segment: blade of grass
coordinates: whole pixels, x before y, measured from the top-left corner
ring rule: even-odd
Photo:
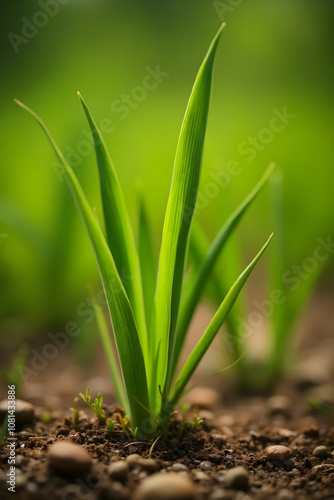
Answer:
[[[240,305],[240,296],[226,317],[225,322],[228,332],[228,338],[225,338],[230,355],[239,360],[236,366],[236,371],[242,387],[247,389],[249,380],[249,368],[247,360],[243,355],[243,345],[238,333],[238,319],[244,317],[243,309]],[[190,292],[194,277],[209,252],[209,245],[203,232],[198,223],[194,223],[192,227],[191,239],[189,251],[191,258],[194,263],[194,268],[187,284],[188,288],[184,295],[186,298]],[[226,274],[228,274],[228,282],[230,282],[231,271],[226,264],[224,268],[223,279],[220,275],[216,268],[212,270],[212,275],[208,284],[208,292],[213,303],[219,306],[228,292],[226,281]],[[228,257],[225,254],[225,263],[235,270],[241,270],[241,260],[235,244],[229,251]],[[236,260],[235,265],[231,265],[231,259]]]
[[[238,278],[230,289],[215,315],[201,338],[187,359],[177,378],[176,382],[169,399],[170,405],[175,405],[181,396],[194,371],[209,347],[224,321],[229,311],[232,307],[235,301],[255,266],[269,244],[272,237],[272,234],[259,252]]]
[[[210,98],[214,57],[222,29],[226,25],[222,25],[211,45],[197,75],[187,107],[180,134],[175,159],[172,183],[168,201],[163,231],[159,262],[158,279],[157,283],[151,340],[152,344],[152,360],[160,353],[156,368],[158,373],[152,377],[151,398],[157,403],[159,399],[158,386],[164,387],[168,369],[173,359],[175,343],[175,331],[178,313],[189,230],[195,206],[200,174],[203,148]]]
[[[270,353],[268,357],[266,371],[265,384],[270,387],[277,379],[284,368],[284,363],[281,361],[286,358],[285,354],[288,348],[289,335],[291,334],[296,320],[307,300],[310,296],[325,266],[324,262],[320,264],[317,269],[309,276],[307,280],[301,281],[299,287],[295,290],[291,290],[283,280],[283,277],[288,268],[286,253],[286,236],[284,216],[283,189],[283,179],[282,170],[277,170],[270,180],[270,198],[272,225],[277,236],[272,248],[270,264],[268,289],[273,290],[281,290],[286,299],[281,306],[277,304],[270,319],[272,333],[273,334]]]
[[[156,263],[151,235],[151,230],[143,198],[140,196],[139,203],[138,236],[138,250],[142,276],[143,293],[145,310],[146,322],[149,330],[150,328],[150,322],[152,314],[152,308],[154,301],[154,297],[156,281]]]
[[[119,354],[124,382],[127,394],[129,412],[133,426],[141,428],[142,424],[148,417],[142,406],[135,400],[134,395],[143,405],[148,406],[148,393],[144,359],[138,334],[130,303],[119,275],[113,258],[107,243],[83,192],[79,182],[72,169],[68,164],[45,124],[37,114],[19,101],[15,100],[17,104],[27,111],[36,119],[48,138],[57,156],[64,166],[66,175],[66,179],[77,207],[85,226],[94,250],[110,312],[117,348]]]
[[[123,385],[114,351],[114,348],[112,344],[106,319],[102,308],[98,304],[96,300],[93,301],[93,306],[96,314],[96,318],[98,329],[103,347],[104,352],[107,360],[111,378],[113,382],[117,400],[125,410],[127,407],[127,403]]]
[[[176,337],[175,355],[173,361],[173,371],[172,375],[174,376],[177,366],[178,360],[184,344],[185,337],[194,313],[206,283],[216,262],[219,255],[227,240],[238,224],[247,210],[253,202],[265,184],[275,167],[275,164],[271,163],[260,180],[251,192],[228,219],[223,226],[213,242],[206,257],[201,266],[196,272],[192,283],[188,290],[189,292],[183,303],[183,306],[180,311]]]
[[[145,320],[144,305],[142,289],[140,266],[133,233],[128,215],[124,198],[117,174],[101,134],[96,124],[86,103],[79,92],[77,92],[81,103],[90,126],[95,148],[96,158],[98,167],[102,202],[107,241],[118,271],[132,307],[145,358],[147,358],[148,348],[147,330]]]

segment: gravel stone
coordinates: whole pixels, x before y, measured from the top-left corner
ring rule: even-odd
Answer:
[[[318,446],[313,450],[312,455],[319,458],[325,458],[329,456],[328,448],[325,446],[321,446],[323,445],[319,446]]]
[[[159,473],[145,479],[139,487],[135,496],[135,500],[196,500],[196,490],[192,481],[185,477],[175,473]]]
[[[179,463],[174,463],[171,467],[172,471],[177,472],[188,472],[189,470],[187,466],[183,464]]]
[[[19,399],[15,399],[15,420],[17,424],[22,425],[30,423],[34,420],[34,408],[32,404],[28,402]],[[4,400],[0,402],[0,421],[3,421],[7,413],[8,409],[8,400]]]
[[[139,463],[142,459],[139,454],[130,454],[130,455],[126,457],[126,461],[130,467],[131,468],[135,467],[139,465]]]
[[[275,414],[282,414],[288,416],[290,415],[290,411],[291,407],[290,401],[286,396],[282,395],[277,395],[270,397],[267,401],[267,403],[269,408],[270,414],[274,415]]]
[[[129,473],[129,464],[125,461],[119,460],[119,461],[111,463],[108,470],[111,477],[113,479],[117,481],[124,482],[127,480]]]
[[[48,459],[49,463],[56,471],[71,474],[78,474],[89,471],[92,465],[92,457],[88,452],[79,445],[73,443],[61,441],[53,444],[50,448],[48,454]]]
[[[145,470],[149,472],[154,472],[158,470],[159,466],[156,460],[149,458],[148,459],[140,458],[141,459],[137,462],[140,467]]]
[[[268,446],[265,450],[266,457],[270,460],[285,460],[289,458],[292,454],[291,450],[287,447],[282,445],[271,445],[273,446]]]
[[[225,484],[227,488],[238,489],[243,490],[247,490],[249,486],[249,474],[247,470],[242,466],[238,466],[227,471],[225,475]]]
[[[212,388],[206,387],[198,387],[189,393],[186,398],[187,402],[193,407],[200,409],[206,409],[210,410],[214,408],[219,405],[220,399],[220,394]]]
[[[199,468],[203,471],[211,471],[212,467],[212,466],[211,462],[207,461],[203,461],[199,464]]]

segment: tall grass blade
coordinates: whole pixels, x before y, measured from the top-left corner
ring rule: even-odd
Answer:
[[[95,253],[103,286],[109,307],[118,352],[121,364],[124,383],[127,393],[127,405],[132,421],[132,425],[140,429],[143,423],[148,417],[145,411],[135,398],[145,406],[148,406],[148,392],[144,360],[140,342],[131,306],[108,245],[83,192],[79,182],[72,169],[68,164],[45,124],[37,114],[19,101],[15,100],[20,106],[31,114],[38,122],[47,136],[56,154],[64,166],[66,174],[66,179],[77,207],[85,226]]]
[[[171,365],[174,353],[175,343],[175,334],[180,298],[189,230],[193,215],[196,199],[200,175],[203,148],[210,98],[214,57],[223,25],[214,39],[202,64],[196,78],[188,104],[182,125],[176,153],[172,183],[168,201],[163,231],[159,262],[158,278],[156,292],[152,334],[151,338],[153,347],[153,359],[158,356],[156,377],[152,377],[153,386],[151,395],[154,400],[159,401],[158,385],[164,388],[167,375],[168,379],[167,367]]]
[[[170,398],[170,403],[173,405],[177,403],[183,392],[193,373],[215,337],[243,287],[255,266],[269,244],[272,237],[271,235],[260,251],[238,278],[230,289],[215,315],[201,338],[187,359],[177,379]]]
[[[209,251],[209,245],[205,235],[201,227],[194,221],[192,228],[189,250],[189,256],[193,263],[193,270],[188,280],[187,288],[184,292],[184,296],[188,297],[191,292],[191,288],[194,281],[194,277],[197,273],[204,261]],[[237,364],[237,370],[243,374],[242,378],[247,378],[247,373],[245,370],[245,360],[242,355],[242,345],[238,336],[238,318],[244,317],[240,310],[240,297],[237,304],[233,306],[225,320],[228,332],[228,338],[225,337],[228,350],[230,355],[241,360]],[[222,276],[216,268],[213,269],[207,287],[208,293],[211,300],[214,304],[220,305],[228,291],[227,283],[230,282],[231,269],[227,269],[227,265],[225,265]],[[225,262],[233,269],[241,270],[241,259],[234,245],[232,250],[230,249],[228,257],[225,256]],[[236,261],[233,266],[231,263],[232,258]]]
[[[152,309],[154,301],[154,297],[156,282],[156,260],[154,252],[150,223],[149,222],[147,213],[143,198],[141,197],[139,201],[138,237],[138,251],[141,270],[144,302],[145,309],[146,323],[150,330],[150,323],[152,315]]]
[[[178,359],[182,349],[187,331],[196,308],[206,283],[219,256],[227,240],[259,193],[275,168],[275,164],[270,164],[262,177],[251,192],[228,219],[223,226],[213,242],[206,257],[201,266],[196,272],[192,285],[188,289],[188,294],[183,303],[179,318],[176,337],[175,355],[173,361],[173,376],[176,370]]]
[[[98,167],[102,202],[107,241],[111,252],[115,261],[118,271],[132,307],[143,350],[146,356],[148,351],[147,342],[147,330],[145,321],[140,266],[133,233],[127,211],[125,202],[117,174],[101,134],[94,120],[86,103],[78,91],[78,95],[90,126],[95,148],[96,158]]]

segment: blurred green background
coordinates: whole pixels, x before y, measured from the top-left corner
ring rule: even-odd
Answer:
[[[98,281],[96,264],[85,230],[73,205],[51,149],[40,129],[31,118],[12,102],[15,97],[33,108],[45,121],[74,168],[92,204],[99,210],[98,178],[86,121],[75,92],[80,89],[98,123],[106,119],[109,129],[104,136],[119,174],[134,225],[136,221],[136,185],[141,182],[153,227],[157,253],[178,135],[190,90],[200,63],[214,34],[223,20],[228,24],[223,34],[217,57],[201,184],[202,206],[198,216],[211,239],[228,215],[256,183],[270,161],[275,160],[283,171],[288,264],[297,264],[312,253],[318,236],[325,238],[332,232],[333,168],[331,160],[333,112],[333,25],[334,4],[329,0],[280,0],[226,1],[172,0],[168,2],[113,0],[17,0],[2,4],[1,54],[2,58],[1,100],[0,243],[0,330],[4,343],[14,343],[18,337],[28,338],[63,328],[68,320],[79,321],[77,307],[88,296],[86,285]],[[267,189],[256,202],[239,228],[237,236],[245,259],[256,252],[270,231]],[[218,190],[211,185],[214,175],[227,169],[230,161],[237,161],[239,174],[231,175],[227,186]],[[153,90],[140,90],[149,67],[166,73]],[[274,109],[291,115],[280,131],[270,132]],[[249,138],[256,136],[256,146],[248,146]],[[125,100],[131,96],[121,110],[119,101]]]

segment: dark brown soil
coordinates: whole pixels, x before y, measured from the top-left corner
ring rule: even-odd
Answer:
[[[312,396],[333,402],[333,299],[329,311],[331,320],[323,322],[325,326],[312,327],[310,335],[304,335],[300,349],[303,354],[297,371],[286,378],[271,395],[246,397],[240,395],[230,381],[225,379],[223,392],[219,392],[214,406],[194,411],[204,420],[196,433],[187,429],[179,436],[179,413],[172,424],[167,442],[158,441],[152,455],[155,463],[140,462],[130,468],[128,476],[119,481],[110,477],[110,463],[121,460],[134,453],[146,459],[149,455],[150,444],[129,444],[129,440],[118,425],[115,432],[109,433],[82,404],[80,408],[85,414],[76,426],[68,408],[73,400],[73,396],[90,385],[92,396],[100,389],[107,403],[113,402],[113,395],[107,391],[108,383],[104,377],[108,370],[101,363],[101,353],[98,353],[98,362],[90,374],[72,367],[64,369],[64,353],[27,387],[23,388],[22,397],[35,404],[35,422],[16,430],[16,490],[14,497],[20,500],[132,500],[139,485],[147,477],[160,471],[172,471],[189,477],[196,484],[197,500],[237,500],[260,499],[304,500],[309,499],[334,499],[334,417],[317,412],[308,405],[307,400]],[[52,469],[48,463],[47,453],[53,442],[62,440],[78,443],[94,457],[91,472],[81,475],[63,475]],[[241,464],[249,471],[249,485],[247,489],[227,488],[225,477],[226,471]],[[0,450],[0,497],[5,500],[14,496],[7,490],[8,456],[8,443]],[[269,460],[265,453],[265,447],[276,444],[287,446],[292,453],[291,459],[284,462]],[[319,446],[327,446],[327,455],[321,458],[314,455],[314,449]],[[50,410],[53,418],[50,423],[45,422],[44,409]],[[115,406],[108,404],[106,408],[108,415],[114,416]],[[222,381],[218,378],[214,384],[221,391]],[[306,320],[311,325],[312,314]],[[272,399],[273,395],[284,397]]]
[[[175,463],[184,464],[187,468],[178,472],[189,476],[196,484],[198,500],[211,499],[312,499],[323,498],[334,499],[334,423],[323,416],[314,415],[302,404],[302,411],[284,411],[270,416],[272,411],[264,398],[252,398],[219,415],[206,410],[199,412],[204,421],[197,433],[187,430],[178,438],[178,421],[172,423],[169,439],[166,443],[159,440],[152,455],[156,462],[156,470],[147,470],[140,464],[131,469],[127,479],[122,482],[111,479],[107,467],[114,461],[122,460],[130,454],[137,454],[147,459],[150,449],[150,445],[134,444],[128,446],[129,440],[119,428],[111,434],[93,418],[85,417],[75,426],[71,417],[65,417],[47,424],[37,418],[34,424],[23,428],[16,435],[16,498],[24,500],[35,499],[131,499],[140,482],[147,476],[161,470],[175,470]],[[95,458],[91,472],[78,476],[64,476],[54,471],[48,464],[47,453],[51,444],[64,439],[81,445]],[[224,477],[226,470],[242,464],[249,470],[250,485],[246,492],[224,488]],[[285,462],[268,460],[264,452],[266,446],[274,444],[284,445],[292,449],[292,459]],[[1,467],[3,471],[0,475],[1,499],[11,498],[12,493],[7,492],[6,476],[8,449],[5,445],[1,455]],[[327,446],[328,456],[320,459],[312,455],[314,448],[320,445]],[[115,408],[108,406],[108,414],[113,415]],[[290,413],[299,414],[304,412],[304,416],[295,417]]]

